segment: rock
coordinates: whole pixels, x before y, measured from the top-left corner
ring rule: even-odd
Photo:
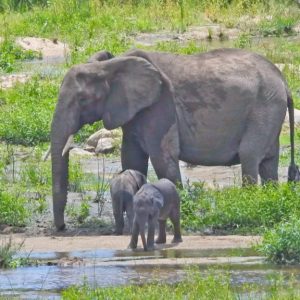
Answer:
[[[85,145],[83,149],[86,151],[91,152],[91,153],[95,152],[95,147],[87,145]]]
[[[74,149],[70,150],[70,155],[79,156],[92,156],[93,154],[93,153],[86,151],[80,148],[72,148]]]
[[[295,27],[294,25],[293,31],[298,34],[300,34],[300,23],[298,23]],[[300,4],[299,5],[300,7]]]
[[[13,87],[16,83],[24,83],[29,80],[31,76],[28,74],[13,74],[9,75],[6,75],[0,76],[0,87],[1,89],[5,89]]]
[[[3,234],[10,234],[14,232],[14,227],[10,226],[6,226],[2,231]]]
[[[295,123],[296,125],[300,124],[300,110],[296,109],[294,109],[294,117]],[[288,112],[286,113],[285,122],[287,122],[288,124],[289,120],[289,116]]]
[[[36,51],[41,53],[44,60],[46,60],[59,57],[66,57],[70,51],[68,45],[57,40],[56,38],[52,40],[47,39],[43,38],[29,37],[20,37],[16,39],[16,43],[20,45],[23,49]]]
[[[282,63],[278,63],[274,65],[282,72],[286,66],[290,71],[297,73],[299,76],[300,72],[300,67],[299,65],[287,64]]]
[[[113,151],[115,147],[114,143],[114,139],[109,137],[105,137],[107,138],[103,138],[99,139],[97,146],[95,150],[95,152],[96,154],[101,153],[108,153]]]
[[[121,134],[119,130],[115,129],[110,131],[103,128],[90,136],[87,140],[86,144],[89,146],[96,148],[100,139],[107,138],[111,138],[120,137]]]

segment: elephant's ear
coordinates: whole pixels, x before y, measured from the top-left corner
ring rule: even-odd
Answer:
[[[108,60],[112,58],[114,58],[114,57],[110,52],[103,50],[105,51],[100,51],[94,54],[89,58],[87,62],[90,63],[97,61],[103,61]]]
[[[159,210],[163,207],[164,203],[164,198],[161,192],[154,186],[152,186],[153,192],[153,204],[154,208],[158,209]]]
[[[137,186],[137,190],[139,190],[142,186],[143,185],[148,182],[147,181],[146,176],[140,172],[136,170],[132,170],[130,169],[128,170],[130,174],[134,179],[136,183]]]
[[[113,129],[123,125],[129,121],[141,110],[159,101],[162,87],[162,77],[157,69],[149,62],[143,58],[135,57],[123,57],[110,60],[104,63],[110,87],[110,92],[106,100],[106,103],[104,108],[103,121],[105,128],[109,129]]]

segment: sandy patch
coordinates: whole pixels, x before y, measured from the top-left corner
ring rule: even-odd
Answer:
[[[66,57],[70,50],[67,44],[61,42],[56,39],[51,40],[43,38],[31,37],[20,37],[16,39],[16,43],[20,45],[23,49],[27,50],[31,50],[39,52],[43,53],[42,54],[43,59],[46,59],[50,57]]]
[[[47,251],[60,252],[79,251],[101,249],[122,250],[127,249],[130,240],[130,236],[83,236],[67,237],[63,236],[35,237],[27,237],[21,234],[12,235],[14,243],[20,243],[24,240],[24,244],[22,250],[27,251],[42,252]],[[177,244],[171,244],[172,235],[167,237],[167,244],[163,245],[157,245],[157,249],[169,248],[176,249],[217,249],[240,248],[250,247],[260,241],[260,236],[235,236],[229,235],[227,236],[183,236],[183,243]],[[4,240],[9,238],[9,235],[1,235],[0,239]]]
[[[30,76],[29,74],[13,74],[9,75],[4,75],[0,76],[0,87],[1,89],[5,89],[13,87],[16,83],[24,83],[29,80]]]

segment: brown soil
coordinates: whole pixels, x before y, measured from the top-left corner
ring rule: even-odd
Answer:
[[[119,250],[123,250],[127,248],[130,240],[130,236],[75,236],[71,237],[59,236],[51,236],[47,237],[43,236],[37,237],[27,237],[22,234],[13,234],[12,236],[14,243],[20,243],[24,242],[22,249],[24,251],[45,252],[43,251],[63,252],[89,250],[104,249]],[[256,236],[233,236],[230,235],[226,236],[183,236],[183,242],[178,244],[171,244],[172,235],[167,237],[167,244],[163,245],[157,245],[157,249],[169,248],[176,249],[216,249],[239,248],[243,248],[250,247],[260,241],[260,237]],[[0,240],[8,240],[10,236],[8,235],[0,235]]]

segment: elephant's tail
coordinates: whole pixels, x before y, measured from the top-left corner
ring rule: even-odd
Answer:
[[[295,136],[294,127],[294,105],[292,97],[290,92],[287,89],[287,104],[289,116],[290,134],[291,155],[291,160],[290,165],[288,169],[288,182],[291,182],[300,181],[300,174],[298,166],[295,163],[295,149],[294,134]]]

